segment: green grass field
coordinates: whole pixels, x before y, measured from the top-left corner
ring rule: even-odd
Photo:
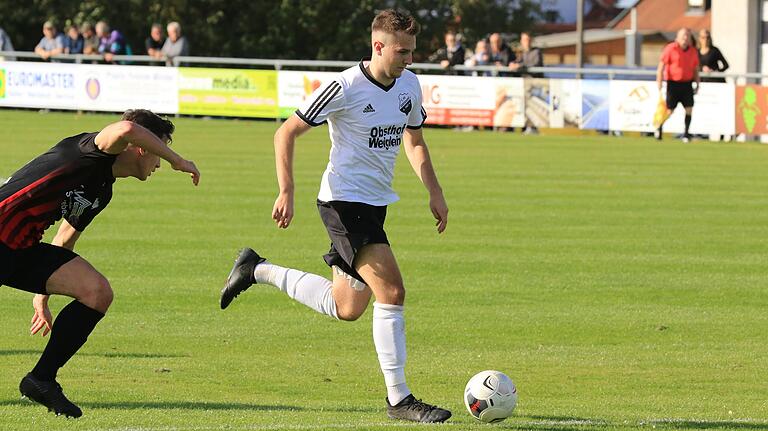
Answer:
[[[451,210],[446,234],[436,235],[425,192],[401,153],[395,183],[402,200],[390,207],[387,231],[405,278],[409,385],[417,396],[452,409],[455,417],[434,429],[604,430],[711,429],[768,430],[768,145],[659,142],[641,138],[537,136],[427,129],[426,137]],[[421,429],[426,427],[387,420],[384,408],[385,392],[372,341],[370,310],[358,322],[337,322],[321,316],[268,287],[258,285],[239,297],[227,311],[218,310],[218,292],[239,248],[248,244],[275,262],[329,275],[321,256],[329,244],[314,203],[329,147],[325,126],[311,132],[296,146],[296,218],[289,230],[277,230],[269,217],[276,192],[271,140],[276,123],[179,118],[173,148],[197,163],[203,175],[199,187],[166,165],[145,184],[133,179],[118,180],[112,202],[83,235],[76,250],[109,278],[116,294],[114,303],[81,352],[58,374],[66,394],[85,410],[81,420],[64,420],[19,399],[18,381],[33,366],[46,340],[28,335],[32,295],[6,287],[0,288],[0,430],[352,430]],[[0,177],[5,177],[65,136],[102,127],[119,117],[0,110]],[[498,425],[480,425],[466,413],[461,399],[465,383],[476,371],[502,369],[517,383],[520,399],[513,417]],[[57,312],[69,300],[54,297],[51,308]]]

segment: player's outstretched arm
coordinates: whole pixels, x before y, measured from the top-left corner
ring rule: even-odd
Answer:
[[[41,329],[43,330],[42,337],[46,336],[51,330],[52,326],[52,314],[49,308],[48,303],[49,295],[36,294],[33,298],[33,308],[34,312],[30,325],[30,332],[32,335],[37,334]],[[66,220],[62,220],[59,228],[51,243],[57,246],[73,250],[75,245],[81,234],[72,226]]]
[[[289,226],[294,214],[294,190],[293,167],[293,158],[295,143],[297,138],[310,129],[310,126],[302,120],[296,115],[291,115],[281,126],[276,132],[274,136],[274,142],[276,171],[279,189],[279,193],[274,205],[272,213],[272,217],[275,221],[278,228],[286,228]]]
[[[423,136],[423,132],[421,128],[417,129],[406,129],[404,136],[404,144],[406,155],[414,171],[429,192],[430,198],[429,204],[432,213],[437,221],[436,224],[438,233],[442,233],[446,229],[448,218],[448,207],[433,167],[427,146]]]
[[[185,172],[190,174],[195,185],[199,184],[200,173],[193,162],[185,159],[175,152],[164,142],[154,134],[139,124],[129,121],[120,121],[109,125],[99,132],[95,139],[95,143],[100,150],[110,154],[119,154],[124,151],[128,144],[133,144],[167,161],[174,170]]]

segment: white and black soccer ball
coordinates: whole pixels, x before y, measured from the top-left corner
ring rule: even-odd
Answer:
[[[518,397],[516,387],[512,380],[502,372],[491,370],[486,370],[477,374],[470,379],[465,388],[464,397],[465,405],[472,416],[481,422],[492,423],[502,421],[511,415],[515,409]]]

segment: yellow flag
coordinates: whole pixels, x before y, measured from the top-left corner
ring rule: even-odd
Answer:
[[[659,128],[668,118],[670,114],[667,109],[666,102],[663,98],[660,97],[657,104],[656,110],[654,114],[653,123],[654,128]]]

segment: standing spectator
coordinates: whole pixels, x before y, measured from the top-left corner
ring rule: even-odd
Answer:
[[[100,43],[99,38],[96,34],[93,24],[89,22],[84,22],[81,26],[81,34],[83,38],[84,44],[83,49],[83,53],[87,55],[91,55],[98,54],[98,48]]]
[[[488,43],[487,39],[480,39],[476,44],[474,53],[466,60],[464,64],[469,67],[480,66],[486,66],[491,64]],[[490,72],[473,72],[473,76],[488,76]]]
[[[114,55],[121,55],[126,54],[126,44],[123,35],[117,30],[111,30],[108,23],[104,21],[99,21],[96,25],[96,34],[99,39],[98,53],[104,55],[105,62],[112,63]]]
[[[522,73],[524,76],[539,77],[542,75],[529,73],[526,70],[531,67],[541,67],[543,64],[540,49],[532,47],[532,42],[533,42],[531,34],[527,32],[522,32],[520,36],[520,56],[509,66],[510,70]]]
[[[0,27],[0,51],[10,52],[14,50],[11,40],[7,33],[6,33],[2,27]],[[15,60],[15,57],[4,57],[0,56],[0,60],[7,60],[11,61]]]
[[[667,82],[666,95],[666,105],[667,109],[666,116],[668,117],[675,108],[678,103],[682,103],[685,110],[685,128],[683,136],[683,143],[690,142],[689,129],[692,117],[692,109],[694,105],[694,95],[698,90],[700,83],[700,79],[698,71],[699,61],[698,53],[694,47],[690,46],[690,30],[682,27],[677,33],[675,41],[668,44],[664,49],[657,70],[657,86],[660,92],[662,87],[662,78]],[[656,132],[656,139],[661,140],[663,122]],[[691,84],[696,80],[696,88]]]
[[[165,41],[161,24],[155,23],[151,26],[150,36],[145,39],[146,54],[154,58],[161,59],[163,55],[161,51]]]
[[[84,49],[84,40],[78,29],[76,25],[73,24],[68,27],[67,35],[64,39],[64,53],[69,54],[82,54]]]
[[[504,41],[499,33],[492,33],[489,38],[490,46],[490,62],[498,67],[506,69],[514,62],[516,58],[514,53]],[[502,72],[498,75],[504,76],[508,74]]]
[[[168,36],[161,50],[166,59],[166,66],[173,66],[173,59],[178,56],[184,56],[189,55],[190,50],[188,41],[185,37],[181,35],[182,30],[180,24],[174,21],[168,24],[166,29]]]
[[[700,50],[699,51],[699,61],[701,66],[701,70],[706,73],[711,72],[722,72],[728,69],[729,65],[719,49],[713,45],[710,30],[702,29],[699,33]],[[716,78],[712,77],[707,77],[702,79],[702,81],[709,82],[725,82],[725,79],[721,77]]]
[[[456,65],[460,65],[464,63],[465,55],[465,50],[458,39],[456,33],[452,31],[448,31],[444,36],[445,46],[440,48],[429,57],[429,62],[434,63],[439,63],[445,70]]]
[[[35,48],[35,53],[43,59],[45,60],[49,60],[51,56],[55,56],[64,52],[64,36],[58,33],[54,24],[50,21],[46,21],[43,25],[43,37]]]

